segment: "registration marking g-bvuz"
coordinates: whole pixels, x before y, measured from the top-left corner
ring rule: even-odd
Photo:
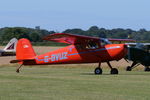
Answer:
[[[53,61],[57,61],[67,59],[69,58],[67,56],[68,52],[61,52],[63,53],[53,54],[50,56],[45,56],[44,58],[44,62],[49,62],[50,60]]]

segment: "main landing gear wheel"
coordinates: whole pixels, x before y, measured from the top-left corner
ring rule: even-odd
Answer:
[[[94,72],[95,72],[96,75],[101,74],[102,74],[102,69],[98,67],[97,67]]]
[[[150,71],[150,68],[148,67],[147,67],[143,70],[146,71]]]
[[[133,69],[129,66],[127,66],[126,71],[131,71]]]
[[[118,69],[114,68],[112,68],[110,72],[110,74],[118,74]]]
[[[111,62],[107,62],[108,65],[110,69],[111,69],[110,74],[118,74],[118,69],[114,68],[113,69],[110,63]]]

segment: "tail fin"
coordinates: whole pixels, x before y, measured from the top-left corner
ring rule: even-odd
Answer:
[[[16,52],[16,48],[17,42],[18,40],[15,38],[13,38],[13,40],[12,38],[3,50],[7,52]]]
[[[24,65],[32,65],[36,64],[35,61],[34,57],[36,56],[36,55],[29,40],[27,39],[23,39],[25,38],[18,40],[16,51],[16,60],[13,60],[9,62],[12,63],[17,63],[21,64],[21,66],[18,67],[16,71],[18,74],[19,72],[19,70],[23,64]]]
[[[33,59],[36,55],[29,40],[27,39],[23,39],[25,38],[18,40],[16,51],[16,56],[17,60],[26,60]]]

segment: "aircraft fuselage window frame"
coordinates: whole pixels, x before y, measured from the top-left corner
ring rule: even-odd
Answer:
[[[90,40],[91,41],[87,41],[89,42],[86,44],[86,49],[95,49],[99,48],[99,42]]]
[[[112,44],[109,40],[105,38],[101,38],[100,41],[102,46],[104,46],[108,44]]]

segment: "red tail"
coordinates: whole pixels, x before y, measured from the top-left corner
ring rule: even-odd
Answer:
[[[16,53],[16,59],[18,60],[13,60],[9,62],[12,63],[17,63],[21,64],[21,66],[18,67],[16,71],[17,72],[19,73],[19,69],[20,69],[22,65],[27,65],[32,65],[36,63],[34,58],[35,58],[36,55],[29,40],[25,39],[20,39],[17,44]]]
[[[34,58],[36,55],[29,40],[22,38],[24,39],[20,39],[17,44],[16,52],[16,56],[17,60],[25,60],[34,59]]]

